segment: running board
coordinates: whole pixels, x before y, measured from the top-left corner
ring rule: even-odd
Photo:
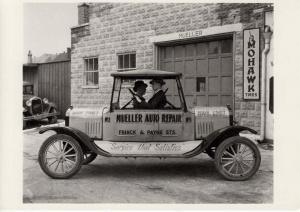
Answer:
[[[186,153],[192,152],[198,147],[202,144],[203,140],[184,141],[180,142],[118,142],[112,141],[94,140],[95,145],[102,150],[111,154],[112,157],[186,157]]]

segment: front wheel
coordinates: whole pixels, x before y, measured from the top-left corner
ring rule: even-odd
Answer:
[[[23,130],[26,128],[27,124],[27,123],[24,119],[23,121]]]
[[[78,142],[70,136],[62,134],[55,134],[48,138],[42,145],[39,151],[39,155],[38,159],[40,166],[44,173],[53,178],[58,179],[65,179],[69,178],[75,174],[80,170],[83,159],[83,153],[81,148]]]
[[[57,116],[52,116],[47,118],[49,119],[48,120],[49,124],[53,124],[57,123]],[[50,111],[50,113],[55,113],[58,111],[54,108],[53,107]]]
[[[259,151],[256,145],[250,140],[246,138],[238,136],[236,136],[227,139],[220,144],[217,148],[215,155],[215,164],[218,171],[222,176],[229,180],[238,181],[247,180],[255,174],[259,168],[261,160],[261,156]]]

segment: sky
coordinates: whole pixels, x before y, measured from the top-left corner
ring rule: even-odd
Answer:
[[[45,53],[50,53],[52,54],[64,52],[69,47],[71,47],[71,32],[70,28],[77,25],[78,21],[77,10],[77,3],[23,3],[23,33],[24,31],[23,40],[24,47],[23,52],[23,62],[27,62],[27,55],[29,50],[31,50],[33,56],[40,56]]]

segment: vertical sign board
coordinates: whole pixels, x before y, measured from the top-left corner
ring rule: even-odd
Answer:
[[[243,62],[244,66],[243,79],[243,98],[246,100],[259,100],[260,98],[260,73],[259,69],[260,65],[260,54],[259,50],[260,42],[259,32],[259,28],[254,28],[256,29],[248,29],[244,30],[243,35],[244,40],[243,47],[244,53]]]

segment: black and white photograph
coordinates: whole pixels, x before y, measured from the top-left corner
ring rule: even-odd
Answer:
[[[273,197],[273,50],[273,3],[96,3],[24,3],[24,52],[23,77],[23,203],[233,203],[273,203]],[[65,31],[65,38],[60,37],[61,31]],[[56,48],[61,52],[48,53]]]
[[[288,91],[288,87],[298,90],[296,81],[300,76],[296,68],[288,66],[295,63],[297,52],[292,57],[288,55],[300,45],[295,29],[297,24],[295,13],[272,1],[259,2],[249,1],[236,2],[168,1],[76,1],[20,1],[16,3],[0,2],[1,49],[0,78],[1,93],[0,174],[0,208],[42,209],[95,209],[117,207],[123,210],[132,207],[143,210],[170,207],[174,210],[202,209],[207,206],[220,209],[285,208],[299,208],[297,201],[298,192],[297,143],[297,123],[292,121],[300,104],[290,101],[300,97]],[[293,24],[277,17],[281,14],[293,19]],[[287,8],[292,8],[293,0],[288,0]],[[14,44],[4,41],[9,36]],[[3,12],[2,8],[13,8]]]

